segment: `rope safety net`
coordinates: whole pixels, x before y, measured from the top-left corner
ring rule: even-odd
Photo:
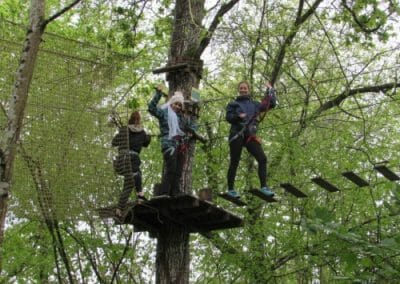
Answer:
[[[116,127],[109,127],[108,123],[110,108],[120,95],[115,91],[119,82],[133,82],[133,75],[118,71],[127,59],[125,55],[110,53],[105,56],[103,49],[81,42],[45,33],[36,64],[29,95],[14,171],[10,201],[11,215],[20,218],[53,218],[62,219],[77,218],[81,219],[92,218],[95,209],[102,205],[115,203],[122,188],[122,179],[114,173],[112,162],[116,150],[110,147],[111,141],[116,131]],[[0,100],[4,106],[9,99],[15,79],[15,72],[25,33],[25,28],[3,20],[0,35],[0,64],[3,76],[0,81]],[[3,111],[0,116],[0,124],[4,127],[7,122]]]

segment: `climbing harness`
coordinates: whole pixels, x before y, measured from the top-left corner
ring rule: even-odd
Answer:
[[[128,154],[136,156],[139,156],[139,153],[135,151],[131,150],[127,150],[123,149],[124,150],[120,150],[119,153],[122,154]]]
[[[257,121],[259,122],[264,118],[266,113],[270,110],[270,105],[272,94],[273,96],[275,91],[272,87],[267,90],[267,93],[261,103],[266,105],[266,110],[262,112],[258,111],[246,122],[241,130],[229,139],[229,143],[230,143],[239,137],[244,136],[245,131],[248,129],[259,116],[260,114],[264,113],[264,116],[259,120]],[[256,135],[252,135],[247,139],[246,143],[250,142],[251,140],[255,140],[260,143],[259,138],[258,139],[254,138],[250,138]]]

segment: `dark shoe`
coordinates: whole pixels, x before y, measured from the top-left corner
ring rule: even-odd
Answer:
[[[233,198],[240,198],[240,195],[234,190],[229,190],[227,193],[227,195]]]
[[[260,190],[262,193],[268,197],[273,197],[275,194],[272,190],[267,187],[262,187]]]

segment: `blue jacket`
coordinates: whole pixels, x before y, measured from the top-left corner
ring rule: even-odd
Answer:
[[[157,90],[154,96],[148,105],[148,110],[151,114],[157,118],[159,122],[161,146],[163,152],[171,147],[175,148],[183,141],[181,140],[173,139],[169,139],[168,113],[168,108],[162,109],[156,105],[158,104],[163,94]],[[185,119],[182,114],[177,114],[179,122],[180,129],[184,132],[192,131],[196,130],[196,125],[189,120]]]
[[[244,132],[244,136],[256,135],[258,120],[254,117],[261,112],[263,112],[276,106],[276,96],[274,88],[269,88],[266,93],[262,101],[258,102],[253,100],[250,95],[240,95],[233,101],[228,104],[226,110],[226,119],[231,125],[229,137],[231,138],[243,129],[247,124],[247,128]],[[241,113],[246,113],[246,118],[240,118],[239,115]]]

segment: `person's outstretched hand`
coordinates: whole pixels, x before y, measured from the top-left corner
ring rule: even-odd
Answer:
[[[156,86],[156,90],[160,92],[164,95],[166,96],[168,94],[168,90],[166,86],[165,85],[161,83],[162,84],[160,84]]]
[[[272,86],[270,82],[266,82],[265,85],[266,88],[272,88]]]

